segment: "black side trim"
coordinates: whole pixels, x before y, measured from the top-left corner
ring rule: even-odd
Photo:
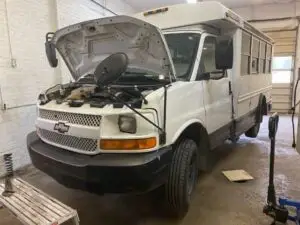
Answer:
[[[217,147],[223,143],[223,142],[229,138],[230,138],[230,129],[232,125],[232,122],[229,123],[222,127],[210,134],[209,133],[210,148],[213,149]]]
[[[255,125],[256,121],[256,114],[257,108],[244,115],[236,120],[234,120],[222,127],[210,134],[209,135],[210,145],[211,149],[213,149],[222,144],[226,140],[230,138],[234,135],[237,137],[244,133],[246,131],[250,128]]]

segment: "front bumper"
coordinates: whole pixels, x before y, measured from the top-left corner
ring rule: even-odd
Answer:
[[[93,156],[81,154],[62,149],[45,143],[37,136],[36,131],[27,135],[27,146],[32,162],[34,166],[52,177],[57,181],[67,187],[84,190],[96,193],[118,193],[143,192],[151,190],[165,183],[169,172],[169,167],[172,157],[173,152],[171,147],[165,147],[155,152],[145,153],[128,154],[124,153],[120,154],[114,153],[99,154]]]

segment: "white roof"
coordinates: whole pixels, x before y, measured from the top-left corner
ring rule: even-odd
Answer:
[[[220,3],[215,1],[206,1],[204,2],[199,2],[192,4],[179,4],[163,7],[145,12],[138,13],[132,16],[134,17],[143,20],[156,26],[161,29],[165,29],[170,28],[179,27],[196,24],[204,24],[211,25],[217,28],[223,28],[236,26],[241,27],[253,33],[262,38],[271,40],[271,39],[250,25],[250,24],[243,20],[243,18],[231,10]],[[162,12],[156,12],[160,10]]]
[[[223,5],[221,3],[213,1],[207,2],[200,2],[192,4],[179,4],[163,7],[159,9],[167,8],[167,11],[161,13],[157,13],[150,15],[144,15],[148,12],[142,12],[134,15],[134,17],[144,20],[155,25],[161,29],[163,29],[188,25],[194,24],[198,24],[204,22],[216,20],[225,19],[226,17],[226,13],[229,11],[234,14],[242,20],[239,16],[231,11]],[[155,9],[149,11],[155,11]]]

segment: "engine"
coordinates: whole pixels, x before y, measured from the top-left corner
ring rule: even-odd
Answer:
[[[113,88],[113,89],[109,87],[105,88],[101,88],[96,85],[83,84],[79,84],[75,82],[65,85],[58,85],[53,87],[49,89],[44,93],[39,96],[40,105],[44,105],[53,100],[58,104],[67,103],[71,107],[80,107],[84,104],[88,104],[92,107],[102,108],[110,104],[115,108],[122,108],[125,104],[129,104],[131,106],[135,108],[141,108],[143,102],[147,104],[146,96],[154,90],[152,89],[138,89],[134,87],[128,88]]]

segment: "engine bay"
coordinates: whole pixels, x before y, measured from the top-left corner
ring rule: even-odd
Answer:
[[[80,107],[84,104],[88,104],[92,107],[102,108],[110,104],[115,108],[122,108],[126,104],[128,104],[134,108],[141,108],[142,104],[143,103],[147,104],[146,96],[159,87],[143,88],[138,88],[135,86],[123,88],[112,88],[110,87],[102,88],[96,85],[86,84],[79,84],[75,82],[64,85],[57,85],[49,89],[44,93],[39,96],[40,105],[44,105],[51,101],[55,100],[57,104],[67,103],[71,107]]]
[[[161,87],[170,81],[164,79],[163,75],[154,77],[145,72],[127,71],[128,63],[128,56],[124,53],[114,53],[109,56],[99,63],[93,74],[88,74],[71,83],[63,85],[58,84],[50,88],[39,96],[40,105],[44,105],[53,100],[55,100],[57,104],[67,103],[71,107],[80,107],[84,104],[88,104],[92,107],[102,108],[109,104],[112,104],[114,108],[121,108],[125,105],[131,108],[141,108],[142,104],[147,104],[146,96],[153,91]]]

